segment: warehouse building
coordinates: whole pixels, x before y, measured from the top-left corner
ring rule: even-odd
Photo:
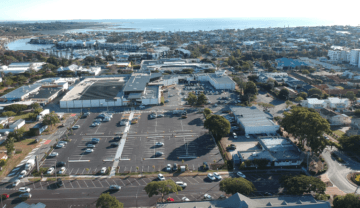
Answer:
[[[261,111],[254,106],[250,107],[231,106],[230,108],[235,117],[237,123],[240,127],[245,133],[246,135],[253,134],[265,134],[269,135],[276,134],[280,127],[280,126],[275,124],[272,120],[271,116]]]

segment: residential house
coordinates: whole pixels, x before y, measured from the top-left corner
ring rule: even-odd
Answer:
[[[319,112],[321,116],[329,121],[330,125],[350,125],[351,121],[351,117],[348,116],[344,114],[339,113],[327,108],[321,108]]]

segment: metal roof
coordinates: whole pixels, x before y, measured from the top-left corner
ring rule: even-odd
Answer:
[[[41,87],[43,85],[39,84],[33,84],[31,85],[26,85],[18,88],[10,92],[5,95],[1,96],[1,98],[8,99],[19,99],[28,93]]]
[[[131,76],[129,80],[127,82],[123,90],[125,92],[131,92],[144,91],[147,84],[150,80],[150,76],[146,76],[140,75],[142,76]]]
[[[229,108],[231,109],[231,110],[234,114],[240,121],[244,127],[255,126],[272,126],[277,125],[271,121],[271,117],[267,114],[257,109],[255,106],[251,107],[243,107],[233,106]]]

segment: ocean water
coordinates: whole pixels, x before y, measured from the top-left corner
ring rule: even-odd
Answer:
[[[30,38],[25,38],[27,39],[19,39],[14,41],[7,44],[8,49],[11,50],[15,51],[22,50],[31,50],[36,51],[43,48],[47,49],[52,47],[54,45],[52,44],[37,44],[29,44]]]

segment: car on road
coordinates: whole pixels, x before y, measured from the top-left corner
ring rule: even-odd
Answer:
[[[165,177],[160,173],[159,175],[158,173],[158,179],[161,181],[165,181]]]
[[[237,139],[237,135],[234,131],[233,135],[234,139]]]
[[[21,194],[20,193],[19,198],[30,198],[33,196],[29,193],[23,193],[25,194]]]
[[[120,136],[116,136],[116,138],[115,136],[113,140],[116,141],[120,141],[122,137]]]
[[[20,187],[19,190],[19,192],[24,193],[30,192],[30,188],[26,187]]]
[[[171,164],[167,164],[166,169],[166,171],[169,171],[170,173],[171,169]]]
[[[64,174],[66,172],[66,168],[65,167],[61,167],[61,168],[58,173],[59,174]]]
[[[74,129],[79,129],[80,127],[80,125],[75,125],[71,128]]]
[[[12,184],[13,187],[16,187],[20,182],[19,178],[18,180],[17,178]]]
[[[54,167],[50,167],[47,171],[46,174],[52,174],[54,171]]]
[[[121,186],[117,185],[110,185],[109,190],[116,191],[120,190],[121,188]]]
[[[102,168],[100,172],[101,174],[105,174],[107,169],[105,168],[107,167],[102,167]]]
[[[207,194],[204,195],[204,200],[212,200],[213,199],[211,195]]]
[[[183,188],[187,187],[187,183],[186,183],[182,181],[177,181],[176,184]]]
[[[157,142],[156,141],[155,146],[164,146],[164,143],[162,142]]]
[[[59,155],[59,153],[55,152],[53,152],[49,154],[49,157],[55,157]]]
[[[207,175],[210,180],[212,181],[216,180],[215,176],[211,173],[207,173],[209,174]]]
[[[188,201],[190,201],[190,199],[186,197],[183,197],[182,200],[183,202]]]
[[[24,178],[26,176],[27,172],[26,170],[22,170],[19,176],[19,178]]]
[[[64,147],[64,144],[58,144],[57,143],[56,148],[60,148]]]
[[[158,157],[163,155],[164,153],[159,151],[155,153],[155,156]]]
[[[85,152],[86,153],[91,153],[95,150],[88,148],[90,149],[86,149]]]
[[[87,148],[95,148],[95,145],[91,144],[87,144]]]
[[[222,178],[223,177],[216,172],[213,173],[214,177],[218,180],[221,180]]]
[[[57,181],[57,185],[58,187],[62,187],[63,186],[63,182],[61,178],[58,178]]]
[[[243,173],[239,171],[238,173],[237,171],[237,176],[244,178],[246,178],[245,174],[243,174]]]
[[[156,116],[159,118],[160,117],[164,117],[164,114],[160,114]]]
[[[61,167],[66,165],[66,163],[61,161],[59,161],[56,165],[56,167]]]
[[[119,146],[119,143],[115,142],[113,142],[112,144],[111,142],[111,147],[115,147]]]

